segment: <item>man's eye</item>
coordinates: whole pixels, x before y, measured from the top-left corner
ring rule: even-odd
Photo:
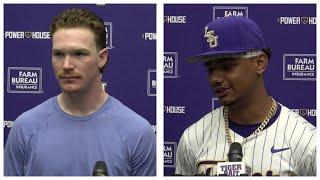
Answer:
[[[86,56],[88,54],[84,52],[75,52],[74,55],[79,57]]]
[[[56,57],[60,57],[64,56],[64,54],[60,52],[55,52],[52,54]]]
[[[225,64],[223,65],[222,66],[222,70],[227,71],[232,69],[233,68],[233,64]]]
[[[207,70],[208,74],[212,74],[214,70],[214,68],[207,68]]]

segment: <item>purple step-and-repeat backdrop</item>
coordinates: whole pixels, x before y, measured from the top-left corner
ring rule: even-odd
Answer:
[[[316,9],[316,5],[305,5],[301,4],[297,5],[283,4],[285,5],[261,4],[226,4],[214,4],[208,5],[204,4],[176,5],[171,4],[164,7],[164,33],[164,79],[164,92],[165,96],[164,101],[164,119],[164,159],[165,175],[173,175],[176,163],[175,154],[180,137],[185,129],[213,109],[219,106],[218,100],[214,98],[208,83],[207,72],[202,63],[192,64],[186,62],[186,57],[197,54],[201,51],[201,40],[203,37],[202,30],[207,23],[213,19],[225,16],[243,16],[248,17],[257,22],[263,32],[267,44],[272,50],[273,54],[271,58],[267,72],[265,74],[265,81],[268,92],[273,97],[279,102],[298,113],[316,126]]]
[[[15,120],[21,113],[34,107],[47,99],[60,93],[60,89],[54,75],[51,65],[51,42],[49,28],[53,17],[59,12],[67,8],[85,8],[94,12],[102,18],[105,24],[107,32],[107,44],[110,59],[103,75],[104,86],[107,92],[119,99],[126,105],[145,118],[149,121],[151,125],[155,126],[156,122],[156,43],[155,39],[156,25],[156,4],[129,4],[131,5],[118,4],[101,6],[85,4],[81,5],[56,4],[46,5],[33,4],[25,5],[4,4],[4,85],[5,89],[4,98],[4,139],[6,143],[7,136]]]

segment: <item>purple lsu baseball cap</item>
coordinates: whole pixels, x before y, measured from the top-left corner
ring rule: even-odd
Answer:
[[[254,50],[259,50],[267,48],[261,30],[255,22],[248,18],[237,16],[230,16],[216,19],[211,22],[205,26],[203,34],[202,49],[203,50],[201,54],[195,55],[187,58],[187,62],[195,62],[204,61],[204,59],[212,58],[217,57],[223,57],[224,55],[245,53]]]

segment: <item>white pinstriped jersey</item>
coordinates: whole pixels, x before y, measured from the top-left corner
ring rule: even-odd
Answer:
[[[297,114],[282,105],[280,114],[273,124],[259,133],[244,138],[230,129],[232,140],[238,142],[242,145],[243,151],[243,160],[247,167],[251,169],[251,175],[264,176],[286,176],[290,175],[309,176],[316,175],[316,130],[314,126]],[[185,130],[180,140],[177,151],[177,157],[176,174],[189,175],[201,174],[210,175],[215,175],[217,162],[221,162],[227,161],[227,155],[229,148],[226,137],[223,115],[223,107],[220,107],[207,114],[201,119]]]

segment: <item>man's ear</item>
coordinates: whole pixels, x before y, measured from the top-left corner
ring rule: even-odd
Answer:
[[[269,60],[267,55],[263,53],[264,54],[259,55],[259,56],[256,60],[257,69],[256,70],[257,74],[263,74],[266,70],[267,69]]]
[[[108,58],[108,53],[107,48],[103,48],[105,49],[100,50],[98,56],[98,61],[99,69],[103,68],[107,63],[107,58],[108,60],[107,56]]]

